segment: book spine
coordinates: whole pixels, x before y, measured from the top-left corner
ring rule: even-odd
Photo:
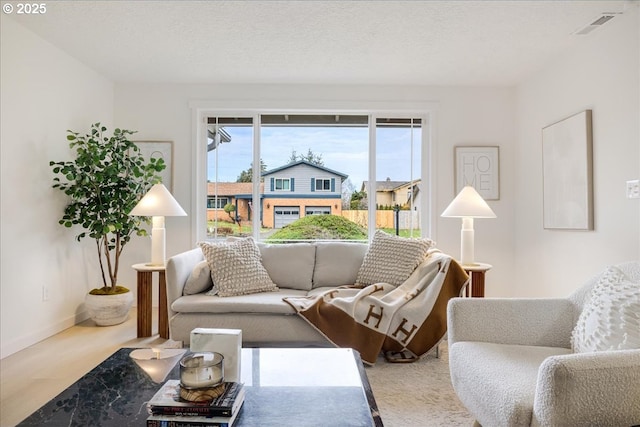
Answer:
[[[227,423],[213,422],[196,422],[177,420],[147,420],[147,427],[231,427],[231,424]]]
[[[185,416],[226,417],[230,417],[232,414],[232,409],[230,408],[199,407],[195,408],[168,406],[154,406],[150,408],[151,414],[156,415]]]

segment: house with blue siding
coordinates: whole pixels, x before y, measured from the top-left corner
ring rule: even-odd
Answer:
[[[342,207],[341,201],[342,193],[342,183],[349,176],[340,172],[305,161],[298,161],[261,173],[264,180],[264,191],[262,201],[263,215],[262,222],[264,227],[271,228],[280,228],[298,219],[308,215],[341,215]]]

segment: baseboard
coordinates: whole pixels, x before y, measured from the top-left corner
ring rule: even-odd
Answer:
[[[0,359],[2,359],[27,348],[39,342],[65,330],[77,324],[89,319],[89,314],[85,311],[83,311],[53,324],[49,324],[44,328],[28,335],[19,338],[9,342],[2,342],[2,346],[0,349]]]

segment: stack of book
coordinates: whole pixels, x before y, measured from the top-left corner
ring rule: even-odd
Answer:
[[[147,404],[150,415],[147,419],[147,427],[232,427],[237,417],[245,398],[245,388],[242,383],[234,382],[225,382],[225,390],[221,395],[210,402],[188,402],[180,398],[180,380],[168,380]]]

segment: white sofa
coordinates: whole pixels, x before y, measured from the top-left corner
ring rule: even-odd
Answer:
[[[573,353],[571,340],[572,332],[593,288],[600,279],[599,274],[567,298],[531,299],[489,299],[455,298],[448,302],[448,338],[451,380],[454,388],[462,403],[481,425],[486,427],[515,426],[623,426],[640,425],[640,350],[622,350]],[[617,266],[633,283],[640,283],[640,262],[629,262]]]
[[[293,345],[331,345],[327,340],[304,320],[295,314],[294,309],[281,298],[314,295],[335,287],[354,283],[368,247],[365,243],[339,242],[326,242],[283,244],[272,245],[258,244],[262,258],[262,262],[274,283],[280,287],[278,291],[228,297],[211,296],[201,292],[191,295],[184,295],[185,285],[198,265],[203,265],[204,257],[200,247],[174,256],[167,261],[166,276],[170,335],[173,340],[189,343],[191,331],[197,327],[241,329],[244,343],[289,343]]]

